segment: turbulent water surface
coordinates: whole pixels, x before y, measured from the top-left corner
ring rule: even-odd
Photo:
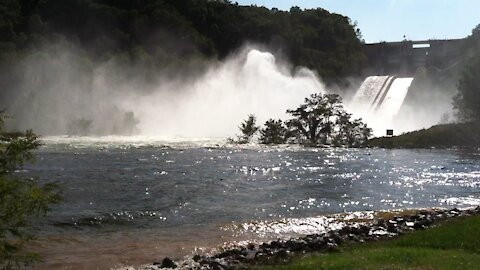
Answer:
[[[75,138],[53,137],[44,139],[45,144],[37,153],[37,163],[28,166],[17,174],[38,177],[40,181],[55,181],[61,186],[65,200],[37,225],[41,236],[32,246],[46,257],[41,269],[106,269],[129,265],[139,265],[159,260],[165,256],[180,258],[193,252],[202,252],[226,243],[237,241],[259,241],[315,232],[331,225],[331,220],[323,216],[336,213],[410,208],[468,206],[480,204],[480,154],[476,151],[442,150],[322,149],[281,146],[273,147],[225,145],[223,140],[165,140],[149,138]]]

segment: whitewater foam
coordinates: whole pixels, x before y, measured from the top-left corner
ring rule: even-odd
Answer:
[[[1,102],[15,119],[7,126],[12,130],[32,129],[43,135],[62,135],[66,134],[98,136],[113,135],[132,135],[178,137],[224,137],[236,135],[239,124],[250,114],[256,114],[259,124],[271,118],[285,118],[285,110],[297,108],[310,94],[324,92],[324,86],[315,73],[305,68],[299,68],[292,71],[292,67],[276,58],[270,53],[247,48],[221,62],[211,63],[201,75],[191,76],[180,71],[175,78],[167,78],[158,73],[158,85],[153,87],[137,80],[129,81],[121,69],[117,72],[112,65],[104,65],[94,68],[92,73],[83,71],[81,61],[75,51],[59,53],[59,57],[41,61],[35,58],[25,60],[24,67],[30,72],[20,72],[21,87],[10,92],[7,99]]]

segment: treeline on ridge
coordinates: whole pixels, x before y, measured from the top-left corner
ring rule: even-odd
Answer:
[[[360,73],[363,56],[359,29],[346,17],[320,9],[302,10],[296,6],[287,11],[254,6],[243,6],[227,1],[185,0],[1,0],[0,5],[0,67],[5,71],[27,53],[32,53],[43,45],[60,41],[67,42],[82,49],[90,62],[95,63],[115,58],[128,63],[139,63],[149,72],[154,72],[171,65],[182,67],[193,61],[208,58],[216,58],[221,59],[248,42],[265,44],[283,53],[295,65],[305,66],[315,70],[328,83],[342,83],[343,78]]]

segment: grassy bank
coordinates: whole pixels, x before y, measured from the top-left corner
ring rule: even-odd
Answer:
[[[439,148],[462,147],[480,147],[480,123],[464,123],[460,124],[449,124],[437,125],[430,128],[407,133],[399,136],[391,137],[384,137],[371,139],[369,142],[369,147],[396,148],[429,148],[434,147]]]
[[[394,240],[363,244],[358,244],[342,247],[338,253],[321,254],[298,257],[294,258],[290,263],[283,265],[257,267],[256,269],[282,269],[286,270],[295,269],[479,269],[480,265],[480,216],[457,218],[443,222],[438,227],[406,234]]]

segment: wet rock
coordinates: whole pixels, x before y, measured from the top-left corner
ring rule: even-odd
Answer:
[[[170,258],[166,257],[162,260],[162,263],[160,265],[161,268],[166,268],[173,269],[177,268],[177,266]]]
[[[266,253],[262,251],[260,251],[255,254],[255,258],[258,259],[268,258],[269,254],[270,256],[271,254]]]
[[[246,255],[247,257],[247,253],[245,250],[235,249],[230,249],[218,254],[213,256],[213,258],[219,258],[217,259],[226,258],[233,258],[238,260],[239,259],[243,259]]]
[[[393,219],[398,225],[398,223],[402,223],[406,220],[402,217],[394,217]]]
[[[453,209],[452,209],[449,211],[447,212],[452,216],[458,216],[461,212],[459,209],[455,208]]]
[[[278,250],[275,254],[275,256],[279,257],[277,258],[281,258],[283,259],[287,258],[289,254],[287,250],[283,249]]]
[[[427,220],[419,220],[415,222],[413,228],[417,230],[421,230],[427,228],[431,225],[431,222]]]
[[[268,243],[263,243],[259,245],[259,249],[264,250],[265,249],[269,249],[270,248],[270,244]]]
[[[364,225],[360,225],[358,228],[358,234],[361,235],[369,235],[370,231],[370,228],[369,227]]]
[[[362,242],[360,241],[364,239],[362,239],[356,235],[354,234],[349,234],[348,236],[348,240],[354,242]]]
[[[257,246],[251,243],[246,246],[238,248],[233,248],[211,256],[205,256],[195,255],[192,259],[198,264],[190,265],[181,265],[181,267],[186,267],[193,270],[203,270],[212,269],[217,270],[240,269],[247,269],[253,265],[259,263],[272,261],[277,263],[282,260],[286,261],[291,253],[304,253],[312,251],[329,252],[339,252],[339,245],[345,242],[367,242],[378,241],[384,239],[391,238],[410,230],[419,230],[430,227],[438,220],[443,220],[450,217],[480,214],[480,206],[474,209],[464,210],[455,209],[447,210],[420,210],[416,214],[408,216],[399,216],[388,219],[381,219],[371,224],[357,224],[345,226],[338,230],[320,234],[312,234],[302,237],[291,239],[287,241],[279,240],[268,243],[263,243]],[[161,263],[156,263],[153,265],[169,268],[173,268],[177,267],[174,262],[167,258]]]
[[[342,227],[339,231],[338,230],[339,234],[345,235],[349,235],[353,233],[352,231],[352,227],[350,226],[346,226]]]
[[[338,233],[334,232],[330,232],[328,235],[329,239],[330,237],[330,242],[333,242],[337,244],[341,244],[343,241],[343,240]]]
[[[339,249],[337,244],[336,243],[328,242],[327,245],[326,251],[329,252],[333,253],[335,252],[339,252]]]
[[[281,249],[286,247],[285,243],[284,243],[280,241],[272,241],[270,244],[270,248],[275,249]]]
[[[309,248],[312,250],[316,251],[321,250],[326,248],[327,242],[324,238],[318,237],[312,240],[312,241],[308,243]]]
[[[215,270],[226,270],[227,268],[226,266],[217,261],[209,261],[208,265],[210,269]]]
[[[387,232],[392,233],[398,233],[398,228],[396,224],[395,222],[395,224],[391,223],[390,222],[387,226]]]
[[[248,249],[246,253],[246,254],[245,258],[248,259],[254,259],[257,252],[257,250],[255,249]]]
[[[294,251],[301,251],[308,244],[305,241],[301,240],[289,240],[286,242],[286,246],[289,250]]]
[[[377,225],[383,227],[387,226],[386,225],[386,221],[384,219],[380,219],[377,221]]]
[[[198,262],[204,258],[204,257],[197,254],[195,255],[194,255],[192,259],[196,262]]]
[[[475,213],[477,212],[473,209],[469,209],[465,211],[464,214],[470,216],[477,214]]]

